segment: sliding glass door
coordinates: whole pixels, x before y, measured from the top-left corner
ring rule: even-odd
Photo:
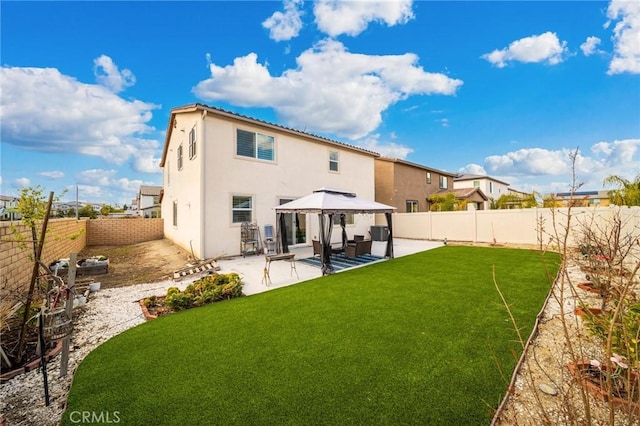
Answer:
[[[306,214],[292,213],[284,213],[285,222],[285,226],[287,238],[287,242],[289,245],[302,244],[306,243]],[[284,198],[279,200],[279,205],[281,205],[294,200]]]

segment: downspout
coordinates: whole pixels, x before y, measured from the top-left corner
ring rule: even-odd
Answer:
[[[205,127],[206,129],[205,120],[209,111],[205,110],[201,114],[202,121],[201,132],[202,138],[201,136],[200,148],[201,152],[200,159],[200,204],[200,232],[199,255],[202,259],[207,258],[204,256],[205,250],[206,228],[206,198],[205,200],[206,192],[205,187],[206,181],[205,158],[205,146],[206,136]],[[196,143],[198,142],[198,138],[196,135]]]

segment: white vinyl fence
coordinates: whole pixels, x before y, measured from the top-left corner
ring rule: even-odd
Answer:
[[[519,244],[546,245],[550,243],[557,246],[558,239],[562,240],[568,231],[568,246],[575,246],[579,244],[581,232],[584,226],[604,231],[611,228],[612,219],[618,214],[623,225],[623,234],[640,235],[640,207],[626,207],[609,206],[605,207],[544,208],[517,209],[507,210],[475,210],[448,212],[393,213],[393,236],[398,238],[436,240],[441,240],[506,244],[510,243]],[[383,215],[376,218],[377,225],[387,225]]]

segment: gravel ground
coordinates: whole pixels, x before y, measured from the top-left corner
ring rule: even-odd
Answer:
[[[170,280],[151,284],[140,284],[127,287],[104,289],[90,295],[87,304],[74,310],[74,330],[72,337],[67,376],[59,378],[60,366],[60,356],[55,357],[47,366],[50,400],[50,405],[45,407],[45,402],[42,373],[40,369],[23,374],[12,379],[0,386],[0,413],[8,426],[19,425],[33,425],[42,426],[57,425],[65,408],[67,394],[71,385],[73,373],[83,358],[95,348],[112,337],[145,321],[138,300],[151,295],[164,294],[169,287],[174,286],[184,289],[192,280],[188,280],[178,283]]]
[[[598,299],[572,290],[572,286],[566,284],[563,290],[557,285],[543,311],[538,332],[532,341],[514,386],[505,405],[497,425],[581,424],[584,419],[575,388],[566,368],[569,359],[563,327],[562,313],[566,319],[567,331],[583,359],[602,358],[600,348],[584,333],[580,319],[574,313],[576,295],[593,306],[598,306]],[[65,407],[67,394],[71,385],[72,375],[81,361],[90,351],[110,338],[145,321],[137,300],[156,294],[162,294],[170,286],[186,287],[192,280],[175,283],[171,280],[150,284],[141,284],[125,287],[105,289],[91,295],[86,305],[78,309],[69,361],[69,375],[59,378],[59,355],[48,366],[49,385],[51,402],[50,406],[45,406],[41,371],[33,371],[17,377],[0,386],[0,412],[7,425],[32,425],[45,426],[58,424]],[[601,403],[592,402],[592,425],[609,424],[608,407]],[[576,265],[568,268],[569,280],[575,284],[583,279],[584,275]],[[551,385],[558,390],[558,396],[549,396],[538,389],[539,384]],[[615,424],[638,424],[618,413]]]

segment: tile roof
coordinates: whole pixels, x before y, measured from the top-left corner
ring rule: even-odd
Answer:
[[[232,118],[282,131],[288,133],[312,139],[321,142],[346,148],[376,157],[380,156],[379,153],[363,148],[303,131],[243,115],[217,107],[213,107],[199,103],[192,104],[176,107],[171,110],[171,114],[166,134],[164,148],[160,164],[160,168],[164,166],[167,153],[168,145],[174,125],[176,114],[185,112],[204,111],[225,117]]]

